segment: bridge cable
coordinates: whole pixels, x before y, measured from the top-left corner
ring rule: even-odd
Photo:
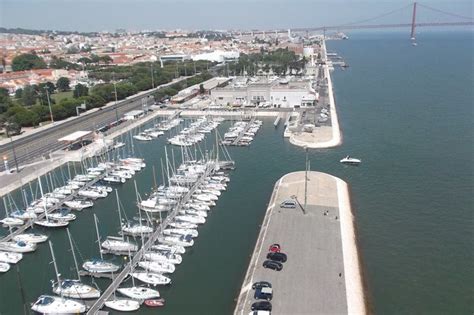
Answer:
[[[392,14],[397,12],[405,10],[407,8],[412,6],[411,3],[400,8],[384,13],[374,17],[350,23],[340,25],[341,27],[354,25],[372,21],[378,19]]]
[[[430,10],[447,15],[463,19],[467,19],[472,21],[473,19],[473,17],[464,16],[453,13],[448,12],[438,9],[431,7],[420,3],[416,3],[419,4],[417,5],[424,8]]]

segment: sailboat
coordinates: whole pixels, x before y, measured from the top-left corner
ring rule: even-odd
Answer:
[[[48,236],[43,234],[37,233],[24,233],[16,235],[13,238],[14,241],[20,241],[37,244],[38,243],[42,243],[48,240]]]
[[[158,291],[154,289],[148,287],[140,286],[136,286],[135,284],[134,277],[131,277],[132,281],[132,287],[122,287],[117,289],[118,292],[128,297],[136,300],[143,301],[147,299],[157,298],[161,297]],[[132,260],[129,253],[130,269],[133,273],[133,269]]]
[[[6,241],[4,242],[0,242],[0,250],[19,253],[25,253],[32,252],[36,250],[37,245],[33,243],[29,243],[21,241]]]
[[[140,307],[140,303],[137,301],[130,299],[113,299],[115,300],[111,300],[104,302],[105,306],[114,310],[125,312],[130,312],[138,310]]]
[[[53,293],[70,298],[83,299],[98,298],[100,295],[100,291],[92,286],[82,283],[76,258],[69,229],[67,229],[67,232],[70,245],[78,278],[76,279],[66,279],[59,281],[59,277],[57,283],[53,284]]]
[[[23,254],[19,253],[11,252],[2,252],[4,251],[0,252],[0,262],[12,264],[16,264],[17,263],[23,258]]]
[[[108,261],[104,260],[103,255],[101,250],[100,237],[98,229],[97,221],[97,217],[94,213],[94,219],[97,237],[97,241],[99,245],[99,247],[100,259],[95,259],[89,260],[84,262],[82,266],[85,270],[91,273],[110,273],[115,272],[119,270],[120,266]]]
[[[32,306],[31,309],[36,312],[44,314],[71,314],[84,313],[86,310],[86,306],[82,303],[72,299],[67,299],[62,296],[60,297],[48,295],[41,295],[37,300]],[[59,273],[58,272],[53,250],[51,241],[48,241],[52,257],[56,275],[57,283],[60,283]]]
[[[34,222],[37,225],[45,227],[56,228],[64,227],[68,226],[69,222],[70,221],[57,220],[53,220],[49,218],[49,216],[47,208],[47,204],[45,201],[44,206],[45,220],[38,220]],[[40,189],[41,194],[43,197],[43,190],[41,180],[41,178],[38,178],[38,181]]]

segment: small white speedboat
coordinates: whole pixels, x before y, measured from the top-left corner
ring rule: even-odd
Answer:
[[[181,255],[177,254],[172,254],[172,253],[168,251],[156,252],[150,251],[152,252],[148,252],[144,253],[143,258],[146,260],[152,261],[163,262],[172,264],[176,265],[177,264],[181,264],[182,260],[182,259]]]
[[[60,285],[56,284],[58,283],[53,284],[53,291],[55,294],[70,298],[79,299],[85,299],[98,298],[100,295],[100,291],[97,289],[89,285],[83,283],[78,280],[71,280],[67,279],[61,281]]]
[[[112,273],[118,271],[120,268],[120,266],[108,261],[100,259],[92,259],[94,260],[85,261],[82,266],[85,270],[91,273]]]
[[[7,217],[1,220],[0,219],[0,223],[4,225],[5,226],[12,227],[16,226],[20,226],[24,224],[24,221],[21,219],[19,218]]]
[[[140,141],[149,141],[153,140],[153,137],[145,133],[141,133],[137,135],[134,135],[133,138]]]
[[[162,244],[158,244],[156,245],[152,245],[151,249],[153,250],[162,251],[167,251],[171,253],[182,254],[186,253],[185,252],[185,248],[182,246],[174,245]]]
[[[175,270],[175,266],[172,264],[167,262],[157,261],[141,261],[137,264],[141,267],[146,270],[157,273],[173,273]]]
[[[349,155],[344,158],[340,160],[340,163],[353,165],[357,165],[361,163],[361,160],[356,158],[350,157]]]
[[[37,247],[37,245],[32,243],[29,243],[21,241],[16,242],[14,241],[10,241],[8,242],[0,242],[0,250],[8,251],[12,252],[21,253],[26,253],[35,251]]]

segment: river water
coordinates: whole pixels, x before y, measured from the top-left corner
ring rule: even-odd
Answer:
[[[338,52],[350,66],[346,71],[336,70],[333,74],[336,101],[344,140],[339,148],[310,151],[311,168],[338,176],[350,184],[367,284],[373,309],[378,314],[467,314],[473,312],[473,193],[473,36],[471,32],[421,33],[417,47],[411,46],[405,33],[364,33],[352,35],[350,40],[328,42],[328,50]],[[238,168],[231,173],[231,181],[204,225],[200,229],[196,244],[183,257],[183,262],[172,276],[173,284],[159,290],[168,303],[159,313],[166,314],[231,314],[243,279],[274,184],[285,173],[304,169],[304,150],[290,144],[282,138],[283,127],[273,128],[273,119],[265,119],[264,124],[251,146],[228,149]],[[50,293],[50,279],[55,278],[47,245],[42,245],[35,253],[26,255],[23,261],[7,273],[0,276],[0,314],[23,314],[23,301],[31,304],[39,294]],[[78,218],[69,228],[84,260],[98,255],[92,213],[98,214],[101,235],[115,234],[119,228],[114,195],[97,202],[94,208],[78,213]],[[135,145],[135,151],[146,159],[148,167],[135,177],[141,195],[148,192],[153,184],[152,165],[157,167],[157,177],[161,179],[160,160],[164,155],[165,138],[153,142]],[[65,231],[50,231],[60,271],[65,276],[74,276],[72,259]],[[128,216],[136,215],[133,180],[118,187],[120,199]],[[337,161],[348,153],[364,160],[360,167],[345,167]],[[156,311],[143,307],[138,313],[149,314]],[[107,280],[95,280],[100,287],[106,288]],[[222,134],[230,125],[229,121],[219,127]],[[18,286],[21,281],[24,299]],[[211,144],[213,136],[209,136],[207,146]]]

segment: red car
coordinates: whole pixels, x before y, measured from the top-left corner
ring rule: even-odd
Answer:
[[[275,253],[281,252],[280,251],[281,249],[279,244],[272,244],[271,246],[270,244],[269,251]]]

